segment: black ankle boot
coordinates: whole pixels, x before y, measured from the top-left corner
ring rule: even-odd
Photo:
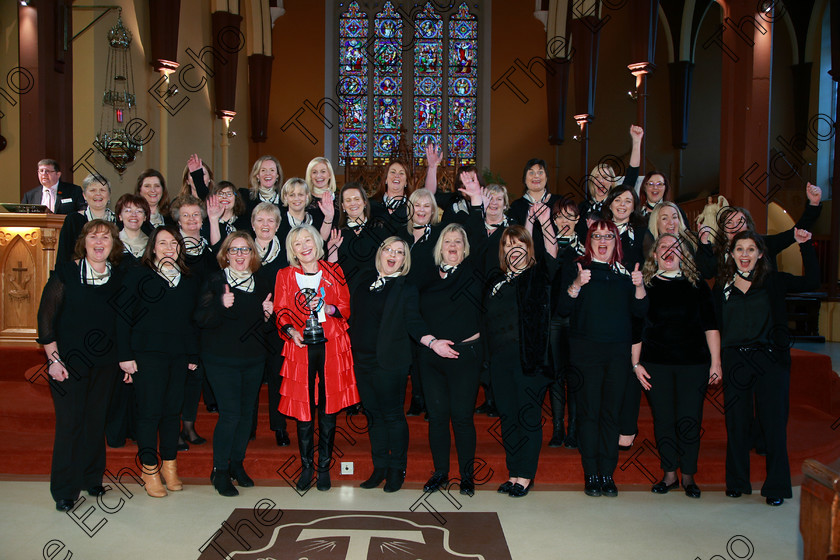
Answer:
[[[327,414],[319,410],[319,430],[318,455],[318,474],[316,486],[319,491],[328,491],[331,487],[330,470],[332,466],[332,456],[334,441],[336,421],[336,414]]]
[[[373,472],[369,478],[365,481],[360,484],[360,487],[366,489],[370,489],[378,487],[381,482],[386,479],[387,471],[383,468],[374,468]]]
[[[227,469],[214,469],[211,477],[214,487],[219,494],[226,497],[233,497],[238,495],[238,492],[231,482],[230,471]]]
[[[301,474],[296,484],[296,488],[300,491],[307,491],[311,486],[314,475],[314,425],[313,421],[297,421],[297,432],[299,449],[302,468]]]
[[[235,480],[240,487],[254,487],[254,482],[245,471],[242,461],[230,461],[230,475],[231,479]]]
[[[387,468],[386,481],[384,487],[384,491],[388,493],[392,493],[397,491],[401,488],[405,478],[405,469],[393,468]]]
[[[586,495],[590,496],[595,497],[601,496],[601,480],[599,476],[591,474],[585,474],[585,487],[584,491]]]

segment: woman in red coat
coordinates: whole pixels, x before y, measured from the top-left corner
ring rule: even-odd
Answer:
[[[324,255],[323,239],[311,225],[302,225],[291,230],[286,239],[286,249],[290,266],[278,271],[275,289],[275,310],[280,334],[294,343],[284,345],[284,360],[281,372],[283,379],[279,411],[288,416],[296,418],[299,447],[303,470],[297,484],[298,490],[306,490],[311,484],[314,474],[314,420],[317,414],[319,422],[318,490],[327,491],[331,486],[329,475],[337,415],[339,411],[360,401],[354,374],[347,320],[350,313],[350,297],[342,269],[336,264],[321,260]],[[326,337],[326,342],[304,341],[304,327],[313,309]]]

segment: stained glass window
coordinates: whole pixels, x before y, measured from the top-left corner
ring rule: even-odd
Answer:
[[[367,117],[368,113],[368,60],[365,51],[368,35],[368,22],[366,14],[360,10],[358,2],[353,1],[341,16],[339,26],[339,81],[337,89],[341,102],[341,111],[339,123],[339,165],[345,165],[349,163],[366,163],[368,148]]]
[[[398,147],[400,128],[402,124],[402,67],[402,49],[403,25],[399,15],[395,13],[392,3],[389,0],[375,17],[375,39],[372,51],[374,63],[373,101],[374,105],[374,135],[373,150],[374,158],[389,158]]]
[[[449,19],[449,52],[448,83],[449,118],[448,127],[448,161],[449,165],[464,164],[475,164],[476,152],[477,96],[477,83],[478,71],[477,67],[478,25],[476,17],[469,12],[466,4],[462,2],[457,12]]]
[[[422,10],[414,16],[414,87],[413,154],[416,159],[422,157],[425,152],[425,145],[429,143],[440,144],[443,101],[443,89],[442,80],[444,63],[443,58],[443,21],[440,15],[436,13],[431,4],[427,2]]]
[[[387,0],[376,13],[366,14],[355,0],[347,4],[339,1],[339,55],[338,88],[341,111],[339,134],[339,165],[375,163],[392,158],[398,147],[401,130],[405,130],[416,163],[424,165],[425,147],[428,142],[443,144],[449,165],[476,163],[478,92],[478,17],[471,12],[467,2],[444,9],[437,3],[426,1],[404,9]]]

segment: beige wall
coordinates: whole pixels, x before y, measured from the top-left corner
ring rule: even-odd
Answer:
[[[248,160],[247,61],[244,47],[239,51],[237,113],[231,128],[239,134],[231,141],[228,177],[221,177],[221,163],[222,121],[214,117],[211,95],[213,80],[198,68],[185,75],[176,71],[171,78],[173,83],[198,83],[201,78],[207,79],[207,86],[196,92],[191,92],[181,85],[179,94],[170,103],[176,106],[180,99],[190,99],[174,116],[166,111],[148,91],[161,77],[150,65],[148,11],[146,3],[127,0],[109,0],[90,3],[122,6],[122,21],[132,34],[131,53],[137,99],[137,116],[148,124],[143,134],[153,134],[137,157],[121,177],[97,150],[87,159],[96,170],[109,179],[112,185],[112,205],[121,194],[132,191],[139,173],[148,168],[160,169],[166,178],[170,196],[175,196],[180,188],[183,169],[190,154],[197,152],[216,173],[216,178],[232,180],[237,186],[246,186],[250,165]],[[110,12],[74,42],[74,160],[79,161],[90,148],[99,128],[102,111],[101,97],[106,83],[106,66],[108,53],[107,34],[116,21],[116,12]],[[182,0],[181,7],[178,58],[181,68],[192,61],[186,52],[188,48],[197,54],[204,47],[212,44],[210,7],[204,0]],[[74,10],[74,33],[80,30],[95,17],[98,11]],[[84,178],[84,171],[78,170],[75,179],[78,184]],[[212,64],[210,55],[203,59]]]
[[[0,201],[18,202],[20,198],[20,159],[20,136],[19,129],[20,125],[18,95],[6,82],[8,73],[19,66],[18,31],[18,2],[0,2],[0,86],[13,100],[17,104],[13,105],[5,98],[5,93],[0,96],[0,110],[5,115],[0,121],[0,132],[7,142],[6,150],[0,151],[0,169],[2,173],[2,181],[0,181]],[[37,185],[37,178],[33,169],[32,180],[33,185]]]

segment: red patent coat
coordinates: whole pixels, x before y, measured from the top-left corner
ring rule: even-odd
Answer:
[[[319,287],[324,289],[324,299],[326,303],[336,306],[340,314],[340,318],[328,315],[322,326],[326,337],[324,376],[326,402],[324,411],[329,414],[336,413],[344,408],[360,402],[354,373],[347,319],[350,314],[350,296],[343,272],[338,264],[320,260],[318,264],[322,275]],[[283,378],[280,402],[278,409],[281,413],[303,421],[311,421],[310,412],[308,377],[308,350],[305,345],[302,349],[292,342],[287,342],[283,350],[284,362],[280,373]],[[309,313],[299,295],[299,289],[295,274],[303,272],[301,268],[291,266],[280,270],[277,274],[274,295],[274,307],[281,336],[288,339],[282,329],[286,325],[292,325],[301,335]],[[317,401],[319,391],[315,390],[314,394]]]

